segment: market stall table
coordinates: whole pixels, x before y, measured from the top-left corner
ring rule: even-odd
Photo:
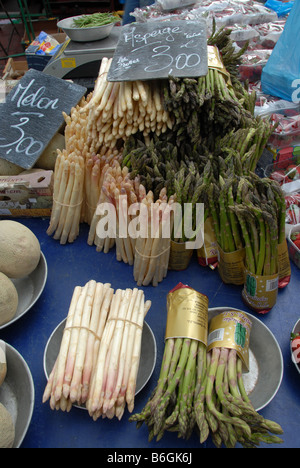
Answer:
[[[46,234],[49,223],[49,218],[17,219],[32,230],[39,240],[48,265],[48,276],[45,288],[40,298],[31,310],[17,321],[0,331],[0,338],[18,350],[22,355],[30,367],[35,385],[35,402],[32,420],[21,448],[139,448],[188,450],[193,448],[214,447],[210,439],[204,444],[200,446],[196,431],[189,440],[178,439],[175,433],[166,433],[161,440],[148,442],[148,431],[145,425],[137,429],[135,423],[129,421],[129,414],[126,410],[121,421],[104,419],[93,421],[85,410],[75,407],[68,413],[51,410],[48,403],[42,404],[42,398],[46,383],[43,365],[44,350],[51,333],[66,316],[74,286],[85,284],[90,278],[102,282],[110,282],[113,288],[136,287],[131,266],[116,260],[115,249],[111,249],[108,254],[96,252],[95,248],[87,244],[88,225],[81,223],[79,236],[73,244],[62,245]],[[264,417],[278,422],[284,430],[283,443],[274,447],[299,447],[298,415],[300,407],[299,383],[299,375],[291,359],[289,338],[294,324],[299,318],[299,308],[297,301],[299,292],[300,272],[292,262],[292,275],[290,283],[285,289],[279,291],[277,303],[268,314],[262,315],[254,313],[274,334],[281,348],[284,361],[284,374],[280,388],[273,400],[260,412]],[[154,372],[148,383],[136,397],[134,413],[142,410],[157,382],[162,360],[167,311],[166,306],[167,293],[180,282],[187,284],[209,297],[209,307],[229,307],[241,309],[251,313],[241,300],[241,287],[224,285],[217,271],[199,266],[195,254],[188,269],[181,272],[169,271],[165,280],[156,287],[148,286],[143,288],[146,298],[153,302],[146,319],[155,336],[157,345],[157,359]]]

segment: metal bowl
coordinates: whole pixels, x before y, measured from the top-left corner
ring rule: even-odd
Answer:
[[[290,342],[291,357],[293,362],[294,363],[297,370],[300,374],[300,367],[299,363],[297,363],[293,354],[292,349],[292,343]],[[292,333],[295,334],[300,333],[300,319],[298,319],[298,320],[295,324],[293,328]]]
[[[19,448],[21,445],[29,427],[33,413],[35,394],[33,379],[29,368],[24,359],[18,351],[5,342],[6,348],[7,372],[6,378],[0,388],[0,401],[9,412],[12,417],[15,427],[15,438],[13,448]]]
[[[250,359],[249,372],[243,375],[246,389],[253,406],[257,412],[267,406],[275,396],[280,387],[283,376],[283,371],[284,367],[282,353],[279,345],[275,337],[266,325],[252,314],[242,311],[247,314],[252,323],[250,338]],[[209,309],[209,320],[216,315],[229,310],[241,310],[227,307],[218,307]]]
[[[31,309],[40,297],[44,289],[46,283],[48,272],[47,263],[44,255],[41,251],[41,257],[38,265],[36,269],[29,275],[25,277],[16,279],[11,279],[17,289],[19,301],[17,311],[14,317],[8,322],[0,326],[0,330],[10,325],[19,319]]]
[[[115,24],[115,22],[105,25],[97,27],[83,28],[79,28],[73,27],[73,20],[82,17],[82,15],[66,18],[62,20],[57,23],[58,28],[62,29],[72,41],[81,42],[90,42],[100,40],[108,37],[111,31]]]

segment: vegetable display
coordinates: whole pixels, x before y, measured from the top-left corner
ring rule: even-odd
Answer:
[[[172,261],[172,241],[183,243],[193,240],[200,227],[200,222],[211,220],[218,245],[226,254],[244,248],[247,267],[255,274],[271,274],[279,269],[276,249],[282,239],[281,196],[276,183],[266,181],[266,190],[272,194],[272,202],[263,207],[266,197],[263,186],[255,189],[255,201],[245,187],[258,184],[254,174],[259,159],[274,128],[272,123],[254,115],[256,94],[239,81],[238,68],[244,48],[237,52],[230,37],[230,30],[223,28],[217,30],[215,26],[208,40],[208,56],[213,57],[214,63],[206,76],[197,78],[178,78],[171,76],[167,79],[159,80],[120,82],[108,82],[107,77],[112,59],[102,59],[94,90],[67,116],[65,134],[66,146],[57,161],[54,189],[54,207],[48,232],[63,243],[75,241],[81,221],[90,224],[88,243],[96,246],[97,251],[107,252],[115,245],[117,259],[133,266],[133,273],[138,285],[156,285],[163,280]],[[163,199],[167,204],[177,202],[183,209],[186,204],[191,204],[193,234],[189,235],[176,229],[171,216],[167,221],[170,225],[170,249],[167,241],[153,242],[141,235],[136,239],[130,234],[129,223],[137,220],[137,215],[128,214],[135,203],[161,204]],[[60,161],[72,165],[74,158],[79,161],[82,172],[76,196],[72,201],[67,187],[69,179],[61,179]],[[116,228],[105,233],[97,233],[97,229],[105,220],[105,213],[101,212],[102,204],[109,204],[116,215]],[[196,205],[204,203],[204,219],[196,219]],[[119,235],[119,227],[126,218],[125,236]],[[72,228],[65,221],[67,212],[72,220]],[[165,267],[158,266],[160,253]],[[145,266],[137,273],[142,259]],[[262,247],[259,251],[259,238]]]
[[[101,416],[122,418],[126,405],[129,411],[133,412],[135,394],[136,380],[138,371],[144,318],[151,305],[151,301],[145,301],[143,291],[137,289],[113,290],[110,284],[104,284],[91,280],[82,287],[77,286],[74,290],[68,313],[59,351],[56,361],[50,374],[43,396],[43,402],[50,400],[50,409],[60,409],[64,411],[70,411],[73,404],[85,405],[91,417],[96,420]]]
[[[101,13],[96,13],[89,15],[82,15],[82,16],[78,18],[74,18],[73,21],[74,27],[79,28],[83,28],[98,27],[110,24],[119,20],[119,18],[115,15],[111,13],[107,12],[99,12]]]
[[[281,443],[282,439],[278,436],[284,433],[280,425],[261,416],[253,407],[245,389],[242,375],[243,371],[243,362],[236,348],[231,346],[225,347],[218,345],[208,348],[205,342],[187,337],[183,333],[183,337],[176,337],[166,336],[164,352],[158,381],[155,388],[142,411],[131,416],[129,421],[136,422],[138,429],[144,422],[149,430],[149,440],[156,438],[157,442],[162,438],[165,432],[176,432],[178,437],[188,439],[195,430],[199,435],[200,443],[204,443],[210,435],[216,447],[221,447],[223,443],[227,448],[234,448],[238,443],[247,448],[258,446],[262,443]],[[239,322],[235,329],[234,343],[244,349],[245,337],[242,326]],[[177,307],[181,307],[184,300],[180,295],[180,302],[176,301]],[[186,304],[191,304],[187,296]]]

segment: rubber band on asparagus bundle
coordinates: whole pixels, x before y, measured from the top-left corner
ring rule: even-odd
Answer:
[[[170,250],[170,244],[166,249],[162,250],[159,254],[155,255],[146,255],[138,251],[136,247],[135,248],[135,253],[136,253],[141,257],[149,259],[156,259],[158,258]]]
[[[83,201],[82,199],[79,203],[73,204],[66,204],[58,201],[53,198],[53,201],[54,203],[59,205],[63,207],[74,208],[75,208],[82,205]]]
[[[65,331],[76,329],[80,331],[81,330],[86,330],[87,332],[92,333],[95,338],[96,339],[100,341],[101,339],[101,337],[96,334],[93,330],[88,327],[84,326],[66,326],[64,329],[63,333],[67,332]]]
[[[133,321],[125,318],[122,318],[112,317],[107,320],[107,323],[113,320],[114,321],[119,321],[119,320],[125,323],[127,323],[135,326],[136,327],[137,327],[142,330],[143,328],[143,326],[142,326],[136,322]]]

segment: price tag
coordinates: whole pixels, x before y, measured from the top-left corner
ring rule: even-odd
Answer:
[[[178,20],[174,21],[138,23],[133,23],[123,26],[108,74],[108,81],[125,81],[144,80],[160,78],[166,78],[170,75],[178,77],[197,77],[206,75],[208,71],[207,42],[207,26],[205,20],[192,21],[186,20]]]
[[[36,70],[30,69],[6,98],[5,103],[0,106],[0,118],[1,122],[0,135],[0,158],[7,160],[25,169],[31,169],[48,144],[64,122],[63,111],[69,114],[72,108],[76,106],[87,90],[82,86],[48,75]]]

